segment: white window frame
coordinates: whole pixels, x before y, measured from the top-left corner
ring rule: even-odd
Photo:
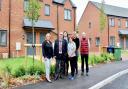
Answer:
[[[46,16],[50,16],[50,5],[46,4],[45,5],[44,11],[45,15]]]
[[[109,26],[114,27],[115,25],[115,19],[113,18],[109,18]]]
[[[67,20],[72,20],[72,16],[71,11],[70,9],[64,9],[64,19]]]

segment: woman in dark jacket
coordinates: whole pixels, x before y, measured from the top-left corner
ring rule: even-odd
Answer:
[[[53,56],[53,48],[51,40],[50,42],[51,37],[50,33],[47,33],[46,35],[46,39],[42,44],[42,51],[44,59],[45,66],[46,76],[47,81],[51,83],[50,76],[50,67],[51,63],[50,62]]]
[[[66,54],[65,65],[65,73],[63,73],[67,76],[68,75],[69,63],[68,53]],[[65,39],[68,45],[69,40],[68,33],[69,32],[65,31],[63,33],[63,39]]]

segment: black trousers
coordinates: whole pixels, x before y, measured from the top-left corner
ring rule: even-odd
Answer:
[[[86,73],[90,72],[89,71],[88,60],[88,54],[84,54],[86,55],[81,55],[81,71],[84,72],[84,63],[86,63]]]
[[[56,58],[56,62],[55,73],[55,77],[63,76],[64,75],[65,67],[64,69],[65,65],[65,62],[62,55],[58,55],[60,56]]]
[[[68,75],[69,63],[69,59],[67,54],[65,61],[65,73],[66,77]]]
[[[78,56],[75,56],[75,66],[74,64],[75,68],[75,72],[78,73]]]
[[[71,70],[71,74],[74,78],[75,66],[75,57],[70,57],[69,60],[70,60]]]

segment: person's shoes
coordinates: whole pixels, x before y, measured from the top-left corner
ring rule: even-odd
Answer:
[[[58,80],[58,76],[57,75],[54,79],[55,81]]]
[[[74,80],[74,77],[70,76],[69,79],[70,80]]]
[[[84,74],[84,72],[81,72],[81,76],[85,75]]]
[[[52,83],[52,81],[51,80],[46,78],[47,82]]]
[[[76,76],[78,73],[78,71],[76,71]]]
[[[86,75],[87,76],[89,76],[87,72]]]
[[[60,78],[63,79],[64,79],[64,76],[61,75]]]

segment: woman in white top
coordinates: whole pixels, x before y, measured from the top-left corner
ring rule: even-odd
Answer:
[[[69,37],[68,50],[68,56],[70,61],[71,69],[71,77],[69,77],[69,79],[74,80],[74,76],[75,68],[75,58],[76,54],[75,53],[76,49],[76,45],[73,40],[73,37],[71,36]]]

